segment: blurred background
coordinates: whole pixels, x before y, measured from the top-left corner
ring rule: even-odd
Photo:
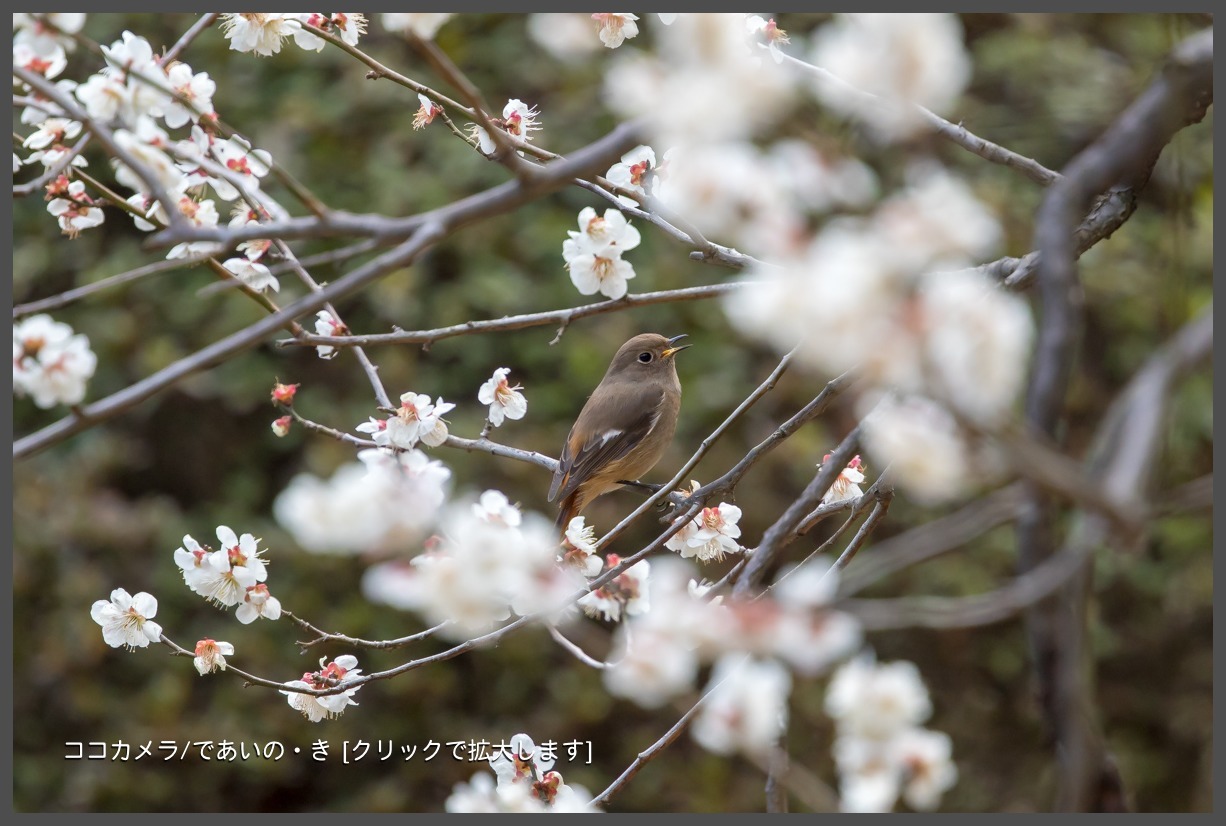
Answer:
[[[14,467],[14,804],[18,811],[440,811],[452,787],[484,767],[449,758],[366,760],[342,766],[341,744],[505,739],[523,730],[539,741],[592,741],[592,765],[559,763],[566,780],[600,792],[690,704],[651,713],[607,695],[599,677],[535,629],[512,635],[498,646],[364,687],[343,718],[308,724],[279,695],[221,675],[204,678],[157,646],[133,653],[106,647],[88,609],[118,587],[155,594],[165,633],[186,646],[207,635],[236,644],[235,665],[273,679],[294,679],[326,657],[355,652],[367,672],[441,649],[440,641],[390,653],[295,646],[303,634],[286,621],[241,626],[188,591],[171,556],[186,533],[210,542],[219,523],[263,538],[272,589],[286,607],[326,629],[371,639],[404,636],[424,627],[418,617],[365,602],[358,583],[372,559],[309,555],[272,519],[272,501],[297,472],[327,476],[354,457],[352,448],[296,428],[283,440],[271,434],[273,379],[300,384],[297,407],[307,417],[348,432],[376,411],[367,378],[348,354],[325,362],[311,350],[264,345]],[[1101,723],[1137,809],[1153,811],[1210,811],[1212,617],[1211,512],[1160,518],[1138,556],[1099,555],[1094,582],[1092,633]],[[291,46],[266,59],[233,52],[214,26],[182,58],[216,80],[216,110],[334,208],[407,216],[502,182],[505,169],[483,161],[439,125],[413,132],[417,97],[393,83],[365,80],[365,67],[331,47],[316,55]],[[650,479],[662,482],[777,363],[776,355],[733,334],[716,300],[649,307],[577,321],[553,347],[553,326],[369,351],[392,397],[411,389],[454,402],[451,433],[475,438],[485,415],[476,388],[503,365],[529,398],[529,415],[492,433],[495,440],[555,456],[574,417],[620,343],[636,332],[688,333],[694,346],[677,361],[685,393],[677,439]],[[962,15],[975,70],[970,90],[951,117],[977,134],[1058,170],[1144,89],[1173,45],[1206,24],[1196,15]],[[1167,146],[1132,220],[1080,261],[1087,301],[1086,334],[1068,404],[1068,447],[1078,457],[1111,399],[1150,353],[1212,299],[1212,116]],[[869,638],[880,660],[913,659],[930,687],[935,711],[927,726],[950,733],[961,779],[942,801],[944,811],[1031,811],[1049,806],[1054,770],[1034,696],[1022,624],[1016,619],[978,630],[882,632]],[[609,205],[574,187],[453,235],[419,261],[337,307],[355,333],[421,328],[583,304],[562,266],[561,246],[581,207]],[[179,270],[103,292],[52,315],[88,336],[100,362],[86,401],[104,397],[261,317],[261,310],[198,268]],[[608,50],[565,63],[533,43],[523,14],[459,16],[441,28],[436,41],[496,105],[513,96],[541,108],[540,145],[564,154],[604,134],[615,122],[599,101]],[[65,240],[37,195],[14,204],[14,302],[39,299],[154,260],[127,219],[111,211],[105,226]],[[761,811],[764,777],[747,760],[710,755],[684,735],[614,797],[610,811]],[[848,400],[805,428],[753,470],[738,489],[744,535],[751,544],[812,477],[815,466],[855,423]],[[881,582],[869,595],[973,594],[1013,576],[1016,538],[1006,526],[949,555]],[[933,137],[923,148],[959,172],[1002,219],[1008,256],[1030,251],[1038,186]],[[1212,472],[1212,377],[1202,368],[1179,386],[1157,485],[1160,491]],[[823,380],[792,371],[715,446],[692,475],[702,482],[719,475],[815,394]],[[548,474],[534,466],[436,447],[458,493],[498,488],[527,508],[547,512]],[[878,149],[809,99],[779,131],[864,160],[888,189],[903,173],[897,150]],[[787,746],[793,759],[833,784],[832,725],[822,711],[825,679],[795,681]],[[736,272],[690,262],[683,247],[641,225],[634,293],[736,279]],[[196,17],[169,14],[90,14],[83,33],[106,45],[128,28],[158,47],[172,45]],[[302,747],[279,761],[165,761],[157,743],[220,740]],[[374,20],[359,46],[410,77],[444,88],[423,62]],[[70,741],[155,745],[152,759],[66,761]],[[943,514],[896,497],[876,542]],[[589,509],[589,522],[607,528],[642,500],[622,491]],[[28,434],[65,414],[14,399],[14,433]],[[777,21],[800,45],[827,16],[784,14]],[[597,656],[608,646],[604,627],[586,619],[574,637]],[[78,48],[63,76],[83,80],[101,64]],[[825,523],[791,551],[806,555],[835,525]],[[656,526],[646,519],[621,541],[639,548]],[[324,764],[306,756],[317,738],[332,745]],[[313,270],[317,281],[335,280],[348,266]],[[654,14],[632,46],[649,46]],[[107,178],[102,156],[90,149],[91,169]],[[301,256],[329,248],[313,241],[296,247]],[[301,289],[283,278],[282,304]]]

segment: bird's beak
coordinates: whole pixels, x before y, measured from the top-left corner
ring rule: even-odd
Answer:
[[[678,352],[688,348],[693,345],[686,344],[681,346],[671,346],[662,352],[662,357],[666,358],[674,356]],[[668,343],[671,345],[675,345],[681,339],[688,336],[685,334],[681,334],[668,339]]]

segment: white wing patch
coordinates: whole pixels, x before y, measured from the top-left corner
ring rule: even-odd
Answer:
[[[602,434],[601,439],[601,444],[605,444],[624,433],[624,431],[620,429],[610,429]]]

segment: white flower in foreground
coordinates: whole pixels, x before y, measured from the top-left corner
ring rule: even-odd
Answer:
[[[821,500],[822,504],[835,503],[858,498],[864,494],[859,485],[865,481],[864,469],[866,469],[860,456],[856,455],[840,473]],[[823,463],[830,461],[830,454],[824,454]]]
[[[948,735],[942,732],[916,728],[905,730],[893,739],[888,746],[892,762],[902,767],[904,801],[914,810],[931,811],[937,808],[943,794],[957,782],[958,774],[956,766],[952,760],[952,741]]]
[[[335,694],[320,696],[304,694],[290,690],[281,690],[287,697],[288,704],[313,723],[327,718],[339,717],[349,705],[358,705],[352,698],[361,686],[356,686]],[[287,689],[308,689],[321,690],[339,687],[359,677],[362,669],[356,667],[358,660],[352,655],[343,655],[325,666],[326,658],[320,659],[321,671],[304,673],[302,679],[285,683]]]
[[[202,115],[209,115],[213,113],[212,97],[216,90],[216,83],[209,76],[207,72],[193,73],[191,67],[183,63],[174,63],[167,72],[168,82],[171,89],[178,94],[179,98],[173,98],[165,105],[164,120],[168,127],[175,128],[185,125],[190,122],[198,122]]]
[[[523,394],[519,392],[522,388],[520,385],[510,386],[507,377],[510,372],[509,368],[501,367],[495,370],[491,378],[481,385],[478,392],[478,400],[489,407],[488,420],[495,427],[501,426],[505,419],[519,420],[526,414],[527,402]]]
[[[555,760],[538,748],[531,737],[525,733],[519,733],[511,737],[505,748],[499,748],[489,758],[489,762],[496,775],[499,787],[521,784],[530,786],[532,782],[554,766]]]
[[[243,602],[248,589],[267,579],[267,571],[263,560],[259,556],[258,541],[248,532],[238,537],[231,528],[219,525],[216,531],[221,549],[213,552],[203,548],[190,536],[184,536],[184,548],[177,549],[174,556],[181,569],[186,583],[192,591],[221,607],[228,607]]]
[[[776,744],[786,727],[788,697],[791,687],[791,675],[783,665],[772,659],[759,660],[730,652],[720,658],[714,667],[706,691],[711,692],[691,726],[692,737],[704,748],[718,754],[730,754],[739,751],[749,754],[763,754]]]
[[[769,53],[776,64],[782,63],[784,57],[778,46],[788,44],[790,40],[786,32],[778,27],[774,19],[765,19],[758,15],[751,15],[746,18],[745,22],[748,33],[754,36],[759,36],[767,44]]]
[[[609,660],[616,664],[602,671],[604,686],[612,695],[628,699],[646,710],[659,708],[673,698],[691,689],[698,672],[699,662],[697,652],[684,646],[681,640],[674,635],[652,630],[636,630],[630,638],[620,632],[626,627],[620,625],[614,655]]]
[[[843,665],[835,672],[828,686],[825,701],[825,712],[838,722],[841,731],[857,736],[880,740],[885,740],[902,730],[923,723],[931,714],[932,708],[928,693],[917,668],[913,663],[903,660],[879,664],[870,656],[861,656]]]
[[[389,435],[395,445],[404,448],[411,448],[419,441],[429,446],[438,446],[445,442],[449,432],[446,422],[441,417],[455,408],[455,404],[446,402],[440,397],[432,404],[428,395],[410,391],[400,395],[401,404],[397,411],[395,425],[389,423],[388,429],[392,431]]]
[[[706,508],[684,529],[670,538],[665,544],[666,548],[679,552],[683,558],[695,557],[701,561],[720,560],[726,554],[741,553],[741,547],[736,541],[741,532],[738,522],[742,514],[740,507],[726,503],[720,503],[718,507]]]
[[[639,32],[637,24],[638,16],[631,13],[594,13],[591,18],[598,23],[598,31],[601,42],[608,48],[617,48],[627,39],[631,39],[637,36]]]
[[[197,642],[195,647],[193,663],[199,674],[203,676],[216,670],[226,670],[226,664],[225,657],[233,655],[235,650],[231,643],[206,638]]]
[[[22,147],[29,149],[45,149],[54,144],[62,144],[75,138],[79,135],[82,127],[81,123],[65,118],[49,117],[40,124],[38,129],[23,140]]]
[[[579,13],[537,13],[528,15],[527,32],[532,41],[560,61],[571,62],[587,57],[601,46],[591,36],[591,15]]]
[[[232,49],[242,52],[253,52],[258,56],[269,56],[280,52],[282,40],[300,30],[299,21],[289,14],[281,13],[247,13],[243,14],[222,14],[222,30]]]
[[[522,514],[518,507],[511,504],[505,494],[499,491],[490,489],[484,492],[472,507],[474,515],[487,523],[515,528],[522,523]]]
[[[263,292],[269,288],[275,291],[279,291],[279,281],[271,272],[267,266],[244,257],[227,259],[222,266],[240,281],[256,292]]]
[[[383,27],[389,31],[398,32],[411,32],[417,36],[427,40],[433,39],[441,26],[453,17],[453,13],[382,13],[381,20]]]
[[[110,600],[97,600],[91,608],[91,618],[101,626],[105,642],[112,647],[125,647],[130,650],[139,647],[146,647],[151,642],[159,642],[162,631],[161,626],[150,619],[157,613],[157,599],[145,592],[139,592],[133,597],[123,588],[112,591]]]
[[[377,449],[359,451],[360,461],[343,465],[327,481],[306,473],[296,476],[274,501],[274,513],[278,521],[305,550],[313,553],[356,554],[374,550],[396,548],[418,542],[433,523],[438,509],[444,501],[451,472],[445,465],[416,449],[394,454]]]
[[[13,382],[15,394],[19,396],[30,395],[39,408],[49,408],[59,404],[75,405],[83,400],[88,380],[93,376],[97,363],[97,358],[90,348],[88,338],[83,334],[75,334],[69,325],[54,321],[48,314],[38,314],[15,323],[13,329]]]
[[[931,505],[949,501],[962,495],[967,488],[972,471],[970,450],[955,420],[943,407],[924,397],[887,394],[862,419],[865,450],[881,465],[889,464],[892,480],[919,504]],[[874,399],[872,394],[861,399],[860,408],[868,408]]]
[[[852,86],[852,91],[824,78],[818,80],[816,92],[829,106],[862,118],[887,141],[908,136],[925,124],[911,105],[917,104],[941,113],[948,113],[971,78],[971,62],[963,41],[962,27],[956,14],[856,14],[839,14],[836,20],[816,30],[810,60]],[[865,99],[862,93],[868,93],[883,100]]]
[[[892,268],[904,273],[915,274],[933,269],[955,269],[966,266],[996,250],[1004,233],[993,211],[977,198],[966,182],[940,166],[918,165],[907,170],[907,185],[881,203],[871,217],[871,234],[890,251]]]

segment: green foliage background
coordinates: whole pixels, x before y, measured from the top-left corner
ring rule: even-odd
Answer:
[[[598,673],[581,666],[536,629],[512,635],[499,646],[365,687],[343,718],[312,726],[273,693],[222,675],[203,678],[159,647],[132,653],[106,647],[88,607],[118,586],[159,597],[158,622],[182,645],[207,635],[236,644],[235,665],[275,679],[292,679],[341,647],[299,653],[289,621],[242,626],[187,591],[171,556],[185,533],[209,541],[218,523],[262,537],[271,561],[269,583],[287,607],[323,627],[367,638],[391,638],[421,629],[418,617],[363,602],[358,581],[369,560],[307,555],[271,517],[271,501],[297,471],[327,475],[353,457],[350,448],[297,429],[285,440],[271,436],[273,378],[300,383],[299,406],[305,416],[348,431],[375,411],[368,383],[351,357],[322,361],[309,350],[264,345],[14,467],[14,799],[19,811],[439,811],[454,784],[482,768],[445,756],[424,764],[419,749],[429,741],[501,740],[523,730],[539,741],[592,741],[594,763],[560,767],[569,781],[599,792],[689,704],[650,713],[605,694]],[[1092,629],[1102,724],[1138,809],[1200,812],[1211,809],[1211,514],[1201,511],[1160,519],[1137,556],[1103,552],[1095,574]],[[406,215],[479,191],[507,178],[439,126],[411,131],[417,97],[390,82],[366,80],[363,66],[333,48],[314,55],[290,45],[271,59],[235,53],[214,27],[183,58],[218,81],[215,108],[334,208]],[[371,349],[390,394],[411,389],[455,401],[451,432],[474,437],[482,424],[476,388],[497,366],[509,366],[530,400],[529,416],[494,433],[499,441],[555,455],[569,424],[620,342],[635,332],[689,333],[695,345],[678,363],[686,394],[676,443],[653,476],[662,481],[773,367],[776,356],[734,335],[716,301],[649,307],[576,322],[553,347],[553,327],[451,339],[429,348]],[[971,89],[951,119],[1056,170],[1095,137],[1144,88],[1173,44],[1205,23],[1187,15],[964,15],[975,70]],[[1129,223],[1082,259],[1088,324],[1070,400],[1068,446],[1078,457],[1106,406],[1151,351],[1212,299],[1212,117],[1175,137]],[[1035,810],[1049,805],[1053,765],[1036,708],[1021,622],[1015,619],[985,629],[883,633],[870,639],[881,660],[914,659],[935,698],[931,726],[951,734],[961,779],[944,800],[945,811]],[[600,205],[592,194],[574,188],[459,233],[339,309],[356,332],[414,329],[584,303],[566,277],[559,249],[580,208]],[[53,315],[88,335],[100,361],[87,399],[100,399],[260,317],[261,311],[199,268],[172,272],[100,294]],[[437,41],[495,103],[514,96],[542,109],[541,145],[565,153],[605,133],[614,123],[598,97],[608,49],[576,65],[558,63],[526,37],[524,15],[461,16],[443,27]],[[156,259],[121,214],[68,242],[36,195],[14,206],[14,301],[38,299]],[[761,811],[763,778],[747,761],[713,757],[684,736],[616,796],[611,811]],[[855,421],[843,403],[756,467],[737,494],[750,544],[812,477],[814,466]],[[940,559],[882,582],[872,594],[969,594],[992,588],[1014,573],[1015,536],[1003,527]],[[1009,256],[1029,251],[1039,187],[934,138],[908,149],[935,154],[960,172],[1003,219]],[[1179,388],[1157,492],[1212,472],[1212,377],[1203,369]],[[715,477],[809,399],[825,379],[792,371],[714,448],[693,476]],[[551,513],[543,470],[485,455],[437,449],[459,492],[499,488],[529,508]],[[736,278],[735,273],[689,261],[683,248],[643,225],[633,291],[675,288]],[[780,127],[872,163],[887,187],[899,179],[905,154],[873,147],[855,128],[808,102]],[[798,680],[792,693],[791,757],[832,784],[831,727],[821,711],[824,679]],[[304,751],[276,762],[165,761],[156,744],[226,740],[249,743],[276,740]],[[94,14],[84,33],[107,44],[128,28],[168,48],[195,16]],[[434,86],[438,78],[375,20],[361,46],[391,66]],[[76,741],[154,745],[154,756],[135,761],[65,760]],[[341,764],[342,742],[418,744],[416,758]],[[899,497],[877,541],[940,515]],[[14,400],[15,433],[26,434],[64,414]],[[405,652],[354,652],[370,672],[440,648],[430,641]],[[607,527],[640,500],[619,492],[591,509],[592,522]],[[825,15],[781,15],[778,22],[800,45]],[[608,644],[605,629],[587,621],[576,639],[597,654]],[[99,60],[78,49],[65,75],[84,80]],[[625,50],[651,42],[651,16]],[[308,757],[316,739],[331,745],[326,763]],[[622,541],[632,549],[652,528],[646,523]],[[791,549],[800,558],[833,526]],[[320,267],[316,280],[336,279],[346,268]],[[102,156],[90,151],[91,170],[106,177]],[[282,304],[301,291],[283,277]]]

